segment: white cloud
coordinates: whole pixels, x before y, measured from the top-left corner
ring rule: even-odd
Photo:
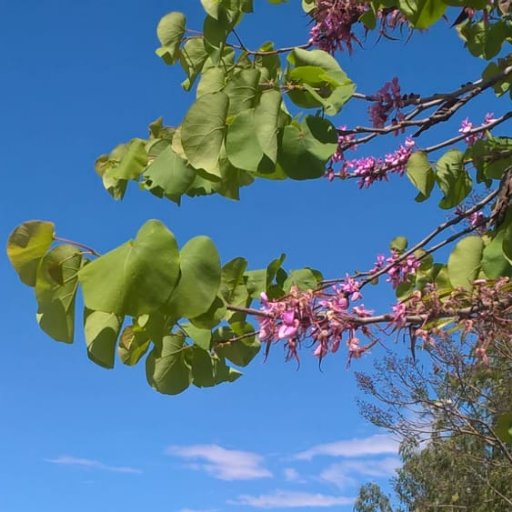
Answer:
[[[250,480],[271,477],[272,473],[263,465],[263,457],[257,453],[234,450],[228,450],[218,445],[210,444],[205,445],[171,446],[166,449],[166,454],[173,455],[192,462],[187,465],[193,469],[205,471],[215,478],[223,480]]]
[[[283,508],[320,507],[330,507],[340,505],[350,505],[354,503],[354,498],[339,496],[331,496],[322,494],[301,492],[283,491],[279,490],[271,494],[255,496],[247,495],[242,495],[235,499],[227,502],[232,505],[241,505],[264,509]]]
[[[349,440],[345,440],[313,446],[312,448],[296,454],[294,458],[298,460],[310,460],[315,457],[321,455],[335,457],[360,457],[360,456],[397,453],[398,449],[399,443],[391,437],[387,435],[378,434],[365,438],[356,438]]]
[[[178,511],[179,512],[217,512],[218,509],[197,509],[187,508],[183,508]]]
[[[63,455],[58,457],[55,459],[44,459],[48,462],[55,464],[70,466],[76,466],[93,470],[101,470],[120,473],[131,474],[138,474],[142,473],[142,470],[127,466],[113,466],[107,465],[99,461],[95,460],[74,457],[74,456]]]
[[[348,475],[346,469],[340,464],[335,464],[330,466],[321,472],[319,476],[319,479],[325,482],[331,483],[340,488],[352,487],[357,485],[358,482],[359,481],[352,476]]]
[[[344,488],[361,484],[361,476],[367,476],[376,478],[389,477],[393,475],[396,468],[400,466],[400,459],[393,457],[389,457],[382,459],[346,460],[340,463],[333,464],[321,472],[319,476],[321,480],[331,483],[340,488]]]
[[[289,482],[301,482],[305,481],[300,477],[298,471],[294,468],[287,467],[289,468],[284,468],[283,472],[285,480]]]

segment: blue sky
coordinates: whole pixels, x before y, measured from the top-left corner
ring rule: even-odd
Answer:
[[[106,371],[88,362],[81,332],[72,346],[55,343],[40,332],[35,321],[35,302],[31,291],[20,283],[4,256],[0,255],[2,354],[0,361],[0,508],[1,512],[134,511],[202,512],[268,509],[311,510],[349,510],[360,484],[373,480],[386,483],[397,463],[397,443],[358,417],[353,369],[368,369],[379,350],[347,370],[343,352],[323,362],[322,369],[304,347],[301,368],[285,363],[281,348],[275,346],[268,361],[259,356],[237,383],[207,390],[190,389],[178,397],[161,396],[146,385],[143,366]],[[124,202],[114,202],[103,189],[92,167],[96,157],[120,142],[146,134],[146,125],[162,114],[168,124],[179,124],[192,98],[180,90],[181,71],[164,65],[154,54],[157,43],[154,29],[161,16],[172,10],[186,11],[191,28],[201,28],[199,0],[81,0],[26,0],[22,2],[3,1],[0,20],[2,172],[0,238],[4,241],[16,224],[29,219],[54,220],[59,236],[87,243],[104,252],[131,238],[148,217],[161,219],[173,230],[182,245],[194,235],[205,234],[215,239],[225,262],[238,255],[248,256],[252,268],[260,268],[282,252],[288,253],[287,267],[317,266],[328,278],[371,266],[377,254],[385,251],[394,235],[416,237],[443,217],[432,204],[415,205],[412,185],[398,178],[360,192],[353,182],[259,182],[243,191],[240,203],[214,197],[185,200],[180,208],[130,187]],[[364,92],[373,92],[397,74],[404,92],[432,93],[434,86],[446,91],[477,77],[483,64],[468,56],[447,24],[408,42],[372,41],[351,56],[340,54],[341,65]],[[247,18],[240,31],[249,47],[271,38],[281,45],[300,43],[307,37],[307,21],[295,0],[277,8],[256,0],[257,14]],[[349,104],[336,123],[349,125],[366,119],[365,106]],[[394,150],[400,141],[390,136],[372,147],[376,154]],[[494,105],[488,94],[472,113],[477,123]],[[368,307],[381,308],[390,302],[390,294],[376,290]],[[432,140],[454,132],[456,124],[438,127]]]

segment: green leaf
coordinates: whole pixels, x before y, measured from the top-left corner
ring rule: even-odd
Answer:
[[[400,9],[411,23],[416,29],[425,29],[427,28],[439,20],[443,15],[447,7],[446,3],[441,0],[399,0],[398,3]]]
[[[184,150],[191,165],[197,169],[203,169],[209,173],[220,177],[218,161],[223,141],[226,124],[226,118],[229,101],[227,95],[221,92],[204,95],[197,99],[186,115],[182,125],[181,139]]]
[[[180,267],[181,273],[179,282],[164,309],[175,319],[183,317],[192,318],[207,312],[215,299],[220,288],[221,270],[220,257],[212,240],[204,235],[192,239],[185,244],[180,253]]]
[[[390,243],[390,250],[395,250],[399,252],[400,253],[404,252],[407,248],[408,244],[408,241],[406,237],[402,236],[396,236]]]
[[[203,8],[208,15],[215,19],[218,19],[219,15],[219,9],[223,1],[224,0],[201,0],[201,3]]]
[[[115,359],[116,342],[123,322],[123,317],[117,315],[112,313],[107,313],[99,311],[91,311],[86,308],[84,312],[84,330],[88,356],[94,363],[106,368],[113,368]]]
[[[489,136],[484,140],[478,140],[470,149],[470,155],[477,170],[489,179],[501,179],[503,175],[512,165],[512,138],[506,137],[495,137]]]
[[[232,25],[224,16],[218,19],[216,19],[208,15],[204,20],[203,29],[205,47],[212,61],[216,65],[220,63],[226,39],[232,29]]]
[[[134,139],[125,146],[118,164],[109,168],[104,174],[104,177],[114,180],[137,180],[148,163],[148,156],[145,147],[146,141],[139,139]]]
[[[123,198],[127,187],[127,180],[114,178],[111,171],[120,164],[119,163],[126,153],[127,148],[127,144],[120,144],[113,149],[109,155],[100,155],[95,162],[95,169],[97,173],[102,179],[103,186],[114,199],[119,200]]]
[[[237,168],[249,171],[258,171],[262,163],[262,160],[265,156],[261,147],[255,134],[257,127],[253,108],[239,113],[228,127],[226,138],[226,152],[229,160],[232,165]]]
[[[301,125],[293,124],[285,127],[278,160],[283,169],[289,177],[299,180],[319,178],[324,175],[326,161],[336,152],[338,136],[335,127],[328,121],[319,117],[307,116]]]
[[[222,269],[221,278],[221,285],[220,292],[226,303],[232,305],[240,307],[246,306],[249,296],[245,282],[244,274],[247,267],[247,260],[243,258],[238,257],[225,264]]]
[[[229,98],[229,115],[235,115],[247,109],[253,108],[256,104],[256,100],[260,94],[259,82],[261,73],[259,69],[252,68],[250,69],[245,69],[235,75],[226,85],[225,92]]]
[[[83,263],[82,255],[77,247],[70,245],[60,245],[50,251],[40,260],[35,287],[36,296],[38,304],[37,320],[41,329],[57,341],[71,343],[74,337],[75,299],[78,285],[77,274]]]
[[[40,261],[51,245],[54,238],[54,224],[46,221],[33,220],[25,222],[16,227],[10,235],[7,244],[7,254],[10,261],[23,283],[29,286],[34,286],[36,282],[36,276],[38,267]]]
[[[308,108],[315,108],[322,107],[328,115],[336,115],[341,108],[352,96],[355,90],[354,84],[347,76],[333,57],[323,50],[304,50],[296,47],[288,56],[289,68],[287,74],[287,80],[295,85],[287,92],[290,98],[297,106]]]
[[[473,288],[473,283],[479,274],[481,263],[484,245],[481,237],[476,235],[466,237],[458,242],[449,257],[447,267],[449,279],[453,288],[461,287],[469,291]]]
[[[197,97],[222,91],[225,86],[225,73],[223,68],[219,67],[213,67],[203,72],[197,88]]]
[[[162,58],[167,64],[173,64],[177,60],[179,48],[185,31],[186,19],[183,13],[179,12],[171,12],[161,19],[157,27],[157,36],[162,46],[156,50],[156,54]]]
[[[180,63],[188,78],[181,84],[185,91],[189,91],[208,57],[208,54],[205,48],[203,38],[193,38],[186,41],[179,53]]]
[[[443,155],[436,163],[436,178],[444,195],[443,199],[440,201],[439,206],[444,209],[449,209],[454,207],[461,203],[466,196],[472,191],[472,182],[470,176],[465,170],[463,160],[464,156],[462,152],[458,150],[450,150]]]
[[[511,276],[512,266],[505,256],[503,247],[504,241],[505,229],[500,229],[495,236],[485,248],[483,251],[482,264],[482,269],[488,279],[497,279],[503,276]]]
[[[257,340],[256,335],[234,341],[227,342],[226,340],[242,335],[242,333],[236,333],[228,327],[222,327],[214,332],[213,338],[216,353],[220,356],[226,358],[237,366],[243,367],[247,366],[258,353],[261,347],[261,343]],[[250,332],[254,332],[254,328],[250,324],[246,324],[249,330],[246,334],[250,334]]]
[[[137,324],[136,324],[125,327],[119,340],[118,350],[118,354],[122,362],[127,365],[130,366],[137,364],[142,357],[147,351],[151,342],[148,333]]]
[[[410,156],[406,166],[406,173],[411,183],[420,191],[416,198],[416,202],[421,202],[429,198],[435,182],[435,176],[427,156],[423,151],[417,151]]]
[[[302,0],[302,8],[306,14],[308,14],[315,9],[316,3],[315,5],[315,0]]]
[[[286,254],[282,253],[279,257],[271,261],[267,267],[265,275],[265,288],[261,291],[265,291],[270,299],[276,298],[282,296],[284,293],[284,283],[287,277],[287,274],[282,267],[283,264],[286,258]]]
[[[274,164],[277,158],[278,145],[279,119],[282,101],[282,97],[280,92],[276,90],[265,91],[261,96],[260,101],[255,111],[256,137],[263,152]]]
[[[194,385],[200,387],[211,387],[224,382],[232,382],[238,379],[242,374],[226,365],[224,359],[220,358],[215,354],[211,355],[207,352],[195,346],[189,346],[185,351],[185,355],[187,362],[192,366],[192,376]]]
[[[287,294],[290,290],[293,285],[294,286],[303,291],[312,290],[316,289],[318,287],[319,283],[318,275],[309,268],[305,268],[303,269],[295,270],[290,272],[286,280],[284,281],[283,288]]]
[[[501,20],[495,23],[489,23],[486,21],[481,21],[474,23],[467,23],[462,25],[459,31],[460,35],[466,42],[467,47],[472,54],[477,57],[482,57],[487,60],[491,59],[499,53],[504,42],[508,38],[512,37],[512,29],[509,23]]]
[[[512,443],[512,412],[508,412],[503,414],[498,417],[496,422],[495,431],[500,440],[506,443]]]
[[[245,272],[244,277],[245,275],[246,285],[249,295],[253,299],[260,299],[261,293],[266,291],[267,287],[267,269],[259,269]]]
[[[224,302],[221,296],[217,296],[211,305],[208,311],[196,317],[190,319],[191,323],[195,326],[199,328],[206,329],[211,329],[216,326],[219,322],[225,318],[227,310]]]
[[[503,231],[503,237],[502,248],[504,256],[507,258],[508,262],[512,265],[512,222],[508,222],[506,226]]]
[[[264,43],[260,46],[259,51],[264,52],[271,52],[263,55],[257,55],[254,60],[254,64],[261,69],[261,75],[260,82],[269,82],[271,79],[276,80],[280,76],[281,70],[281,61],[278,54],[272,53],[275,49],[274,44],[270,41]],[[267,93],[262,90],[263,95]]]
[[[160,197],[164,196],[180,205],[181,197],[187,191],[195,179],[196,173],[194,169],[187,165],[185,161],[173,151],[171,147],[167,146],[153,161],[146,169],[144,173],[144,187],[156,196]]]
[[[171,335],[163,337],[161,347],[156,346],[147,357],[146,362],[146,374],[148,382],[152,387],[161,393],[172,395],[178,394],[187,389],[192,381],[191,366],[186,362],[184,351],[184,337],[177,335]]]
[[[211,346],[212,334],[210,329],[205,329],[199,328],[191,324],[184,324],[180,326],[186,333],[194,342],[194,344],[204,351],[208,351]]]
[[[114,313],[121,315],[137,316],[154,311],[166,303],[177,283],[179,275],[179,256],[177,244],[173,234],[160,221],[150,220],[144,224],[133,241],[128,242],[90,263],[79,272],[79,280],[82,286],[85,306],[92,310]]]

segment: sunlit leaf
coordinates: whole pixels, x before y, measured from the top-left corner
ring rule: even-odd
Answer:
[[[178,394],[187,389],[192,381],[191,366],[186,362],[184,351],[184,337],[177,335],[170,335],[164,337],[160,346],[156,346],[148,356],[146,360],[146,376],[149,384],[160,393],[173,395]]]
[[[179,276],[179,255],[176,241],[172,233],[160,221],[150,220],[144,224],[133,241],[128,242],[91,262],[79,272],[79,279],[82,287],[85,305],[91,310],[108,312],[123,315],[137,316],[154,311],[166,303],[175,287]]]
[[[461,287],[467,290],[471,290],[480,270],[483,249],[484,247],[481,237],[475,235],[464,238],[458,242],[449,257],[447,267],[450,282],[453,287]]]
[[[40,326],[46,333],[56,340],[71,343],[74,336],[75,310],[75,300],[78,284],[77,274],[82,266],[83,262],[82,254],[77,247],[70,245],[59,245],[46,254],[40,261],[35,285],[35,289],[38,306],[37,319]]]
[[[182,125],[181,140],[184,150],[191,165],[198,169],[203,169],[207,172],[220,177],[219,164],[219,157],[226,127],[226,118],[229,101],[227,95],[221,92],[204,95],[197,99],[191,107],[186,115]]]
[[[33,220],[25,222],[16,227],[9,237],[7,244],[7,254],[11,263],[18,274],[22,282],[29,286],[34,286],[36,281],[37,268],[41,259],[52,244],[54,235],[54,224],[46,221]]]
[[[115,359],[116,342],[123,322],[123,318],[115,314],[98,311],[91,311],[86,309],[84,313],[84,331],[88,355],[91,360],[97,364],[106,368],[113,368]]]

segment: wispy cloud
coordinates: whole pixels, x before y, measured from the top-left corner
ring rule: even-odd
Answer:
[[[178,511],[179,512],[216,512],[219,510],[217,509],[197,509],[187,508],[183,508]]]
[[[382,459],[346,460],[342,462],[331,465],[320,473],[319,478],[322,480],[333,484],[340,488],[344,488],[361,484],[361,476],[368,476],[376,478],[390,477],[400,465],[400,460],[395,457],[389,457]]]
[[[271,494],[255,496],[249,495],[242,495],[234,500],[229,500],[227,504],[236,505],[241,505],[264,509],[283,508],[330,507],[341,505],[350,505],[354,503],[354,498],[341,496],[333,496],[315,493],[284,491],[278,490]]]
[[[298,471],[294,468],[288,467],[283,469],[283,474],[286,481],[291,482],[304,483],[305,481],[300,475]]]
[[[317,456],[346,457],[360,457],[360,456],[397,453],[398,449],[398,442],[389,436],[378,434],[365,438],[356,438],[349,440],[344,440],[331,443],[321,444],[314,446],[309,449],[295,455],[294,459],[301,460],[310,460]]]
[[[193,469],[205,471],[215,478],[223,480],[250,480],[271,477],[272,473],[263,465],[263,457],[257,453],[226,449],[218,445],[212,444],[206,444],[202,445],[176,446],[171,446],[166,449],[167,454],[179,457],[188,461],[192,461],[187,466]]]
[[[112,472],[130,474],[141,474],[142,470],[133,467],[125,466],[113,466],[105,464],[99,461],[66,455],[62,455],[54,459],[44,459],[48,462],[61,465],[81,467],[85,469],[109,471]]]

